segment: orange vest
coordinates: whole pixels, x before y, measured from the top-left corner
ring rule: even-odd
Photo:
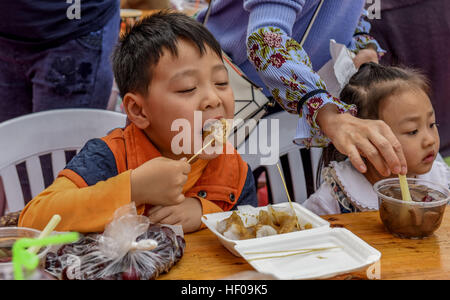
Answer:
[[[202,174],[193,187],[185,193],[185,197],[190,197],[201,198],[212,201],[224,211],[230,210],[236,203],[240,196],[246,181],[248,169],[248,165],[240,156],[234,148],[232,154],[223,154],[214,159],[209,161]],[[112,152],[114,156],[118,174],[128,170],[136,168],[149,160],[159,157],[161,154],[151,142],[144,132],[138,128],[132,123],[124,129],[119,128],[114,130],[102,139],[107,145]],[[73,171],[69,169],[65,169],[58,175],[67,177],[79,187],[86,187],[87,185],[83,178]]]

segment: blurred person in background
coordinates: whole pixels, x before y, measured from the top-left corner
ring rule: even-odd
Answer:
[[[12,1],[0,1],[0,122],[34,112],[63,108],[93,108],[106,109],[111,92],[113,77],[110,55],[118,39],[120,27],[120,0],[101,0],[91,1],[69,0],[16,0]],[[5,208],[5,200],[0,177],[0,217],[3,213]],[[26,201],[31,199],[27,180],[21,180]],[[51,176],[51,166],[44,165],[44,176]],[[19,168],[19,173],[24,172],[24,168]],[[1,141],[4,145],[8,141]]]
[[[91,1],[69,0],[65,1],[43,0],[0,1],[0,122],[26,114],[50,109],[83,107],[96,108],[106,108],[111,91],[113,78],[110,55],[118,39],[120,22],[119,9],[121,0],[103,0]]]

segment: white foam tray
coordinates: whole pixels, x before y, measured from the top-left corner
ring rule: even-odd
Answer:
[[[307,223],[311,224],[313,228],[289,233],[245,240],[231,240],[219,233],[216,228],[218,222],[230,216],[233,211],[203,215],[202,221],[217,237],[222,244],[234,255],[242,257],[259,272],[270,274],[280,279],[309,279],[326,278],[353,271],[367,267],[377,262],[381,257],[381,253],[372,247],[348,230],[343,228],[330,228],[329,223],[297,203],[293,204],[301,226]],[[281,256],[290,253],[282,253],[248,254],[248,252],[281,251],[300,249],[331,248],[335,248],[322,251],[276,258],[257,260],[251,260],[258,257]],[[272,207],[285,209],[289,206],[289,202],[272,205]],[[257,207],[257,211],[263,209],[267,210],[267,207]]]
[[[381,257],[381,253],[366,243],[348,230],[343,228],[328,229],[330,230],[305,232],[302,236],[284,236],[279,235],[270,241],[261,239],[253,241],[247,240],[236,246],[236,250],[245,259],[259,272],[273,275],[279,279],[312,279],[327,278],[357,270],[367,267],[377,262]],[[279,256],[289,253],[253,254],[247,254],[247,252],[280,251],[300,249],[305,249],[330,248],[334,248],[321,251],[276,258],[268,258],[260,260],[251,260],[258,257]]]
[[[218,222],[224,219],[229,217],[232,213],[232,211],[228,211],[226,212],[209,214],[202,216],[202,221],[218,238],[221,243],[232,253],[237,256],[242,256],[235,250],[235,246],[245,241],[242,240],[233,240],[227,238],[217,231],[216,227]],[[307,231],[313,231],[320,230],[325,228],[329,228],[329,222],[326,221],[302,206],[300,204],[293,202],[293,206],[298,218],[300,226],[304,226],[307,222],[312,225],[312,229],[283,234],[281,236],[297,235]],[[272,207],[276,209],[290,209],[289,202],[272,205]],[[270,240],[275,236],[264,237],[255,239],[251,239],[252,241],[257,240],[264,240],[266,239]],[[254,208],[258,213],[260,209],[261,210],[267,210],[267,206]]]

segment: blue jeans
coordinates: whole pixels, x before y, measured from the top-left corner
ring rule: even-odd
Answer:
[[[72,40],[53,48],[39,49],[27,46],[25,47],[0,44],[0,122],[26,114],[46,110],[64,108],[106,108],[111,91],[113,79],[110,57],[114,46],[118,39],[120,24],[119,9],[116,15],[100,30]]]

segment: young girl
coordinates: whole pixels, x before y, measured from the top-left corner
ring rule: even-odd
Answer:
[[[358,117],[365,119],[383,120],[390,127],[401,144],[407,162],[408,170],[407,177],[424,178],[448,187],[450,180],[450,170],[446,164],[435,160],[438,153],[440,141],[435,118],[435,113],[429,98],[429,88],[426,78],[414,70],[384,66],[374,63],[367,63],[361,67],[341,93],[341,99],[349,104],[355,104],[358,109]],[[378,199],[372,187],[375,182],[385,178],[378,173],[371,163],[366,161],[368,168],[364,174],[357,171],[346,157],[338,153],[331,144],[322,154],[321,165],[326,167],[322,170],[322,178],[323,182],[319,188],[303,205],[314,212],[321,215],[373,210],[378,210]]]

